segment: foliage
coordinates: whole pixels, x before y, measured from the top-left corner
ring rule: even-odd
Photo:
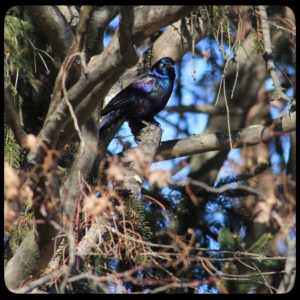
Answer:
[[[261,55],[264,53],[264,43],[261,26],[261,22],[257,15],[258,13],[258,7],[256,7],[252,10],[253,9],[249,9],[248,14],[247,20],[251,26],[250,33],[251,31],[252,44],[257,53]]]
[[[4,236],[9,238],[8,245],[8,246],[10,250],[10,257],[12,257],[15,253],[19,247],[22,241],[27,234],[32,228],[32,224],[34,217],[34,215],[32,211],[29,207],[28,205],[25,205],[22,210],[21,215],[12,225],[7,232],[5,232]]]
[[[230,43],[229,40],[233,41],[233,37],[231,31],[228,17],[228,13],[225,7],[221,6],[200,6],[199,8],[200,16],[203,22],[203,27],[208,36],[214,37],[219,44],[223,44],[223,40],[226,43]]]
[[[10,127],[6,124],[5,123],[4,130],[4,160],[10,164],[13,167],[17,169],[20,167],[20,163],[21,163],[24,157],[24,152],[20,146],[21,145],[17,144],[14,138],[13,133]]]

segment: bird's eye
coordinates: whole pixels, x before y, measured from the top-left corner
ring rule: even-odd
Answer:
[[[161,67],[165,67],[165,64],[161,62],[160,66],[161,64]]]

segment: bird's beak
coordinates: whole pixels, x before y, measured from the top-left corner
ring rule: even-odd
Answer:
[[[165,66],[168,68],[173,68],[175,67],[171,64],[169,63]]]

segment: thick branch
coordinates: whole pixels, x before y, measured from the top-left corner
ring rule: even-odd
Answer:
[[[158,150],[158,155],[167,159],[189,155],[206,152],[213,151],[229,150],[230,148],[228,133],[224,132],[216,133],[197,135],[180,140],[178,140],[163,142],[161,146]],[[296,130],[296,112],[294,112],[289,115],[284,116],[274,120],[270,123],[263,125],[256,125],[240,130],[231,131],[233,148],[239,148],[247,146],[257,145],[261,142],[267,141],[277,136],[283,135]],[[174,153],[165,155],[164,152],[172,152]]]
[[[82,6],[80,14],[80,17],[76,32],[76,36],[75,37],[77,41],[73,44],[68,55],[72,54],[75,52],[82,52],[85,47],[86,42],[87,38],[87,34],[89,27],[90,22],[94,11],[96,7],[94,6]]]
[[[62,5],[57,5],[57,7],[63,15],[71,27],[72,30],[75,34],[75,31],[79,21],[79,13],[77,9],[76,9],[74,5],[68,5],[70,6]]]
[[[118,11],[115,7],[107,7],[105,6],[95,10],[91,19],[89,28],[88,33],[88,37],[86,41],[86,51],[85,49],[87,55],[86,60],[88,62],[92,56],[103,51],[103,38],[105,30],[112,19],[117,15]],[[74,125],[72,119],[69,119],[65,125],[65,130],[60,132],[60,135],[57,147],[57,149],[61,149],[75,133]],[[81,117],[78,121],[80,127],[86,122],[93,111],[95,110],[93,104],[93,109],[89,109],[88,103],[84,103],[83,105],[79,105],[76,111],[76,115],[80,115]],[[86,99],[86,102],[94,103],[100,99],[97,93],[98,89],[97,86],[89,96],[90,101]],[[57,99],[52,101],[51,107],[48,112],[49,117],[59,103],[61,96],[57,94]],[[77,73],[75,77],[73,73],[72,81],[77,80],[79,76]],[[61,94],[61,89],[58,85],[55,89]],[[62,77],[62,71],[58,74]],[[101,83],[99,87],[102,87]],[[56,93],[54,90],[54,96]],[[102,92],[105,93],[105,90]],[[77,74],[78,76],[76,79]]]
[[[6,80],[4,80],[4,103],[5,113],[9,124],[14,134],[14,136],[18,144],[22,147],[23,147],[23,141],[26,136],[26,134],[21,125],[14,105],[12,95],[8,84]]]
[[[108,25],[117,15],[119,11],[116,6],[102,6],[101,8],[97,7],[94,12],[90,22],[88,33],[87,44],[86,51],[87,61],[88,63],[91,57],[102,52],[104,48],[103,41],[105,31]]]
[[[230,150],[230,146],[229,142],[228,133],[224,132],[216,132],[218,133],[201,134],[181,139],[162,142],[161,146],[158,149],[156,160],[166,160],[205,152],[214,151]],[[294,112],[289,115],[284,116],[276,119],[271,122],[264,125],[259,125],[251,126],[247,128],[233,131],[231,133],[232,136],[233,148],[241,148],[247,146],[257,145],[261,142],[267,141],[277,136],[288,134],[296,130],[296,112]],[[123,154],[126,155],[127,151]]]
[[[61,61],[63,61],[68,52],[69,49],[74,37],[73,33],[69,25],[64,17],[61,13],[56,6],[43,5],[41,6],[25,6],[30,13],[33,19],[45,36],[58,56],[60,57]]]
[[[125,163],[124,165],[126,168],[126,172],[124,181],[120,184],[116,186],[116,191],[120,192],[124,190],[129,191],[136,198],[138,197],[141,191],[142,184],[144,179],[145,173],[151,165],[158,149],[162,134],[160,127],[155,124],[150,124],[142,129],[139,134],[139,138],[141,142],[135,149],[137,152],[132,152],[128,151],[127,154],[129,157],[132,156],[129,163]],[[142,153],[140,158],[139,153]]]
[[[130,64],[136,64],[138,60],[137,54],[134,47],[133,33],[134,11],[132,6],[121,6],[120,9],[120,22],[118,34],[119,38],[120,51],[120,55],[122,56],[125,61],[129,61]]]
[[[100,117],[100,111],[98,108],[92,115],[89,119],[84,125],[82,131],[83,136],[85,141],[84,146],[81,142],[78,154],[74,161],[69,175],[67,181],[64,186],[63,193],[62,191],[63,209],[65,214],[69,220],[73,220],[74,213],[77,206],[78,199],[79,199],[82,193],[84,183],[81,181],[86,179],[93,165],[96,158],[97,153],[98,131],[98,121]]]
[[[64,73],[69,71],[70,67],[72,71],[70,74],[70,80],[73,84],[77,81],[81,74],[81,66],[77,64],[70,65],[69,59],[73,54],[83,52],[86,46],[87,34],[89,25],[93,12],[96,8],[93,6],[83,6],[81,10],[79,22],[76,33],[76,35],[60,69],[59,73],[57,76],[53,92],[49,109],[48,108],[47,119],[51,115],[57,106],[60,102],[62,98],[62,82]],[[81,64],[85,64],[87,62],[80,60]]]
[[[183,18],[193,11],[197,10],[199,6],[195,5],[193,6],[139,6],[135,8],[134,12],[135,16],[134,25],[134,36],[136,44],[140,44],[145,38],[149,36],[156,31],[174,22]],[[161,18],[162,14],[165,17]]]
[[[101,240],[101,238],[107,230],[107,226],[104,225],[109,221],[102,217],[98,217],[97,219],[97,223],[93,224],[86,234],[82,239],[79,244],[77,248],[76,254],[82,258],[80,259],[83,259],[87,257],[91,251],[95,246],[95,245],[99,244],[99,240]]]

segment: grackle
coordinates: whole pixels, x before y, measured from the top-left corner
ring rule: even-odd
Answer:
[[[168,57],[164,57],[157,62],[151,69],[151,74],[145,74],[138,77],[133,82],[120,92],[113,98],[110,101],[102,111],[101,115],[105,116],[101,121],[99,125],[100,132],[105,130],[122,118],[129,120],[134,119],[138,120],[145,124],[149,122],[153,122],[157,123],[153,117],[160,112],[166,105],[172,92],[175,78],[174,61]]]

